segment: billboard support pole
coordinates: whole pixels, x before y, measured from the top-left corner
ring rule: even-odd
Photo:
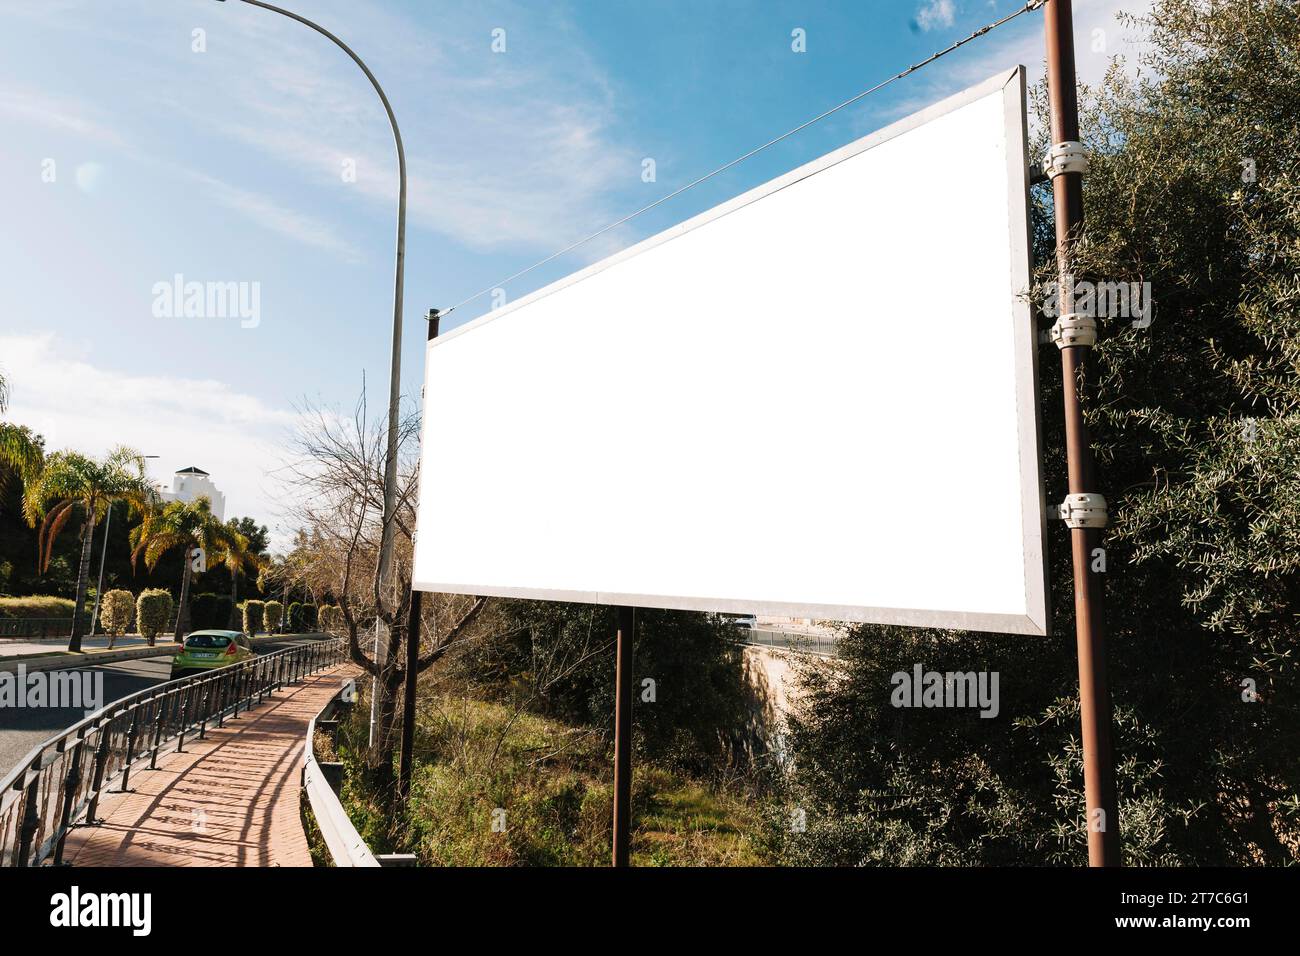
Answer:
[[[1094,465],[1081,400],[1086,351],[1092,338],[1059,342],[1062,367],[1069,499],[1085,496],[1085,505],[1100,502],[1100,521],[1067,517],[1071,539],[1089,866],[1119,866],[1121,857],[1112,743],[1112,707],[1107,677],[1104,611],[1100,575],[1092,569],[1093,554],[1100,546],[1100,524],[1104,524],[1105,504],[1094,489]],[[1047,0],[1044,8],[1051,131],[1054,155],[1080,155],[1078,114],[1071,0]],[[1060,315],[1074,317],[1072,248],[1083,227],[1082,174],[1079,165],[1060,166],[1051,171],[1054,200]]]
[[[417,589],[411,590],[406,633],[406,652],[404,694],[400,747],[398,791],[399,797],[404,802],[409,798],[412,769],[416,708],[416,691],[422,604],[422,592]]]
[[[634,614],[632,607],[620,606],[616,608],[617,638],[615,688],[615,756],[612,866],[617,867],[628,867],[630,857],[632,706]]]
[[[418,675],[419,645],[421,625],[422,592],[413,588],[411,593],[406,632],[406,653],[404,699],[401,734],[398,789],[400,798],[405,801],[409,797],[412,768],[416,709],[416,687]],[[427,315],[427,341],[431,341],[439,335],[440,314],[438,309],[430,309]]]

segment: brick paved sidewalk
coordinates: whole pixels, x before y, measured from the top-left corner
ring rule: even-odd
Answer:
[[[361,673],[354,665],[344,664],[305,679],[301,684],[282,689],[223,728],[210,727],[203,741],[187,737],[183,753],[165,752],[159,755],[158,770],[149,771],[145,761],[131,772],[129,794],[106,793],[99,804],[100,825],[76,827],[67,836],[64,861],[76,866],[312,866],[300,818],[300,793],[306,726],[346,679]]]

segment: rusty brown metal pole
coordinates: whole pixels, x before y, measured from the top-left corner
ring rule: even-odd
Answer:
[[[399,795],[403,801],[409,798],[413,759],[416,712],[416,699],[422,603],[422,592],[412,589],[407,626],[404,698],[399,767]],[[439,335],[440,319],[439,310],[431,309],[428,313],[427,341],[431,341]]]
[[[400,748],[398,791],[400,799],[404,801],[409,798],[411,777],[413,768],[413,753],[415,729],[418,662],[422,592],[412,589],[407,622],[404,696]]]
[[[1071,538],[1089,861],[1090,866],[1120,866],[1120,845],[1112,741],[1112,705],[1107,679],[1104,610],[1100,574],[1092,569],[1094,551],[1100,547],[1100,532],[1098,528],[1071,527]],[[1044,9],[1052,144],[1079,140],[1079,130],[1071,0],[1047,0]],[[1081,404],[1087,345],[1061,348],[1069,493],[1095,493],[1093,458]],[[1083,227],[1082,173],[1068,172],[1053,177],[1060,314],[1073,312],[1073,246]]]
[[[612,865],[616,867],[628,867],[630,857],[632,708],[634,616],[632,607],[617,607],[617,636],[615,690],[615,764]]]

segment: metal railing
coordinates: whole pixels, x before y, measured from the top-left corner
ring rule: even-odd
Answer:
[[[280,650],[210,672],[170,681],[115,701],[35,748],[0,783],[0,866],[61,865],[66,836],[73,826],[94,824],[100,796],[120,779],[116,792],[127,791],[131,772],[147,759],[149,769],[155,769],[159,754],[166,748],[182,751],[187,735],[194,732],[203,740],[210,722],[219,727],[260,703],[275,690],[296,683],[306,676],[347,659],[347,646],[344,640],[327,640]]]
[[[748,645],[765,647],[827,657],[838,657],[837,640],[833,637],[811,633],[800,633],[758,628],[738,628],[739,643]]]

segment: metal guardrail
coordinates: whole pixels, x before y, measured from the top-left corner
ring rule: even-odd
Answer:
[[[318,828],[329,852],[332,863],[338,867],[377,867],[381,864],[355,828],[339,800],[330,774],[325,771],[324,766],[341,771],[341,765],[321,765],[315,756],[314,743],[318,720],[336,730],[338,722],[332,719],[347,688],[346,684],[307,725],[302,785],[307,795]]]
[[[800,633],[754,628],[738,628],[739,642],[746,645],[758,646],[828,657],[837,657],[839,653],[836,638],[807,633]]]
[[[0,867],[61,864],[66,836],[73,826],[94,824],[100,796],[120,777],[119,791],[127,789],[134,765],[148,759],[148,769],[155,769],[159,753],[174,742],[176,751],[182,751],[186,735],[195,729],[202,740],[211,720],[219,727],[277,690],[347,658],[346,641],[330,640],[288,648],[202,674],[174,680],[117,700],[36,747],[0,783]]]

